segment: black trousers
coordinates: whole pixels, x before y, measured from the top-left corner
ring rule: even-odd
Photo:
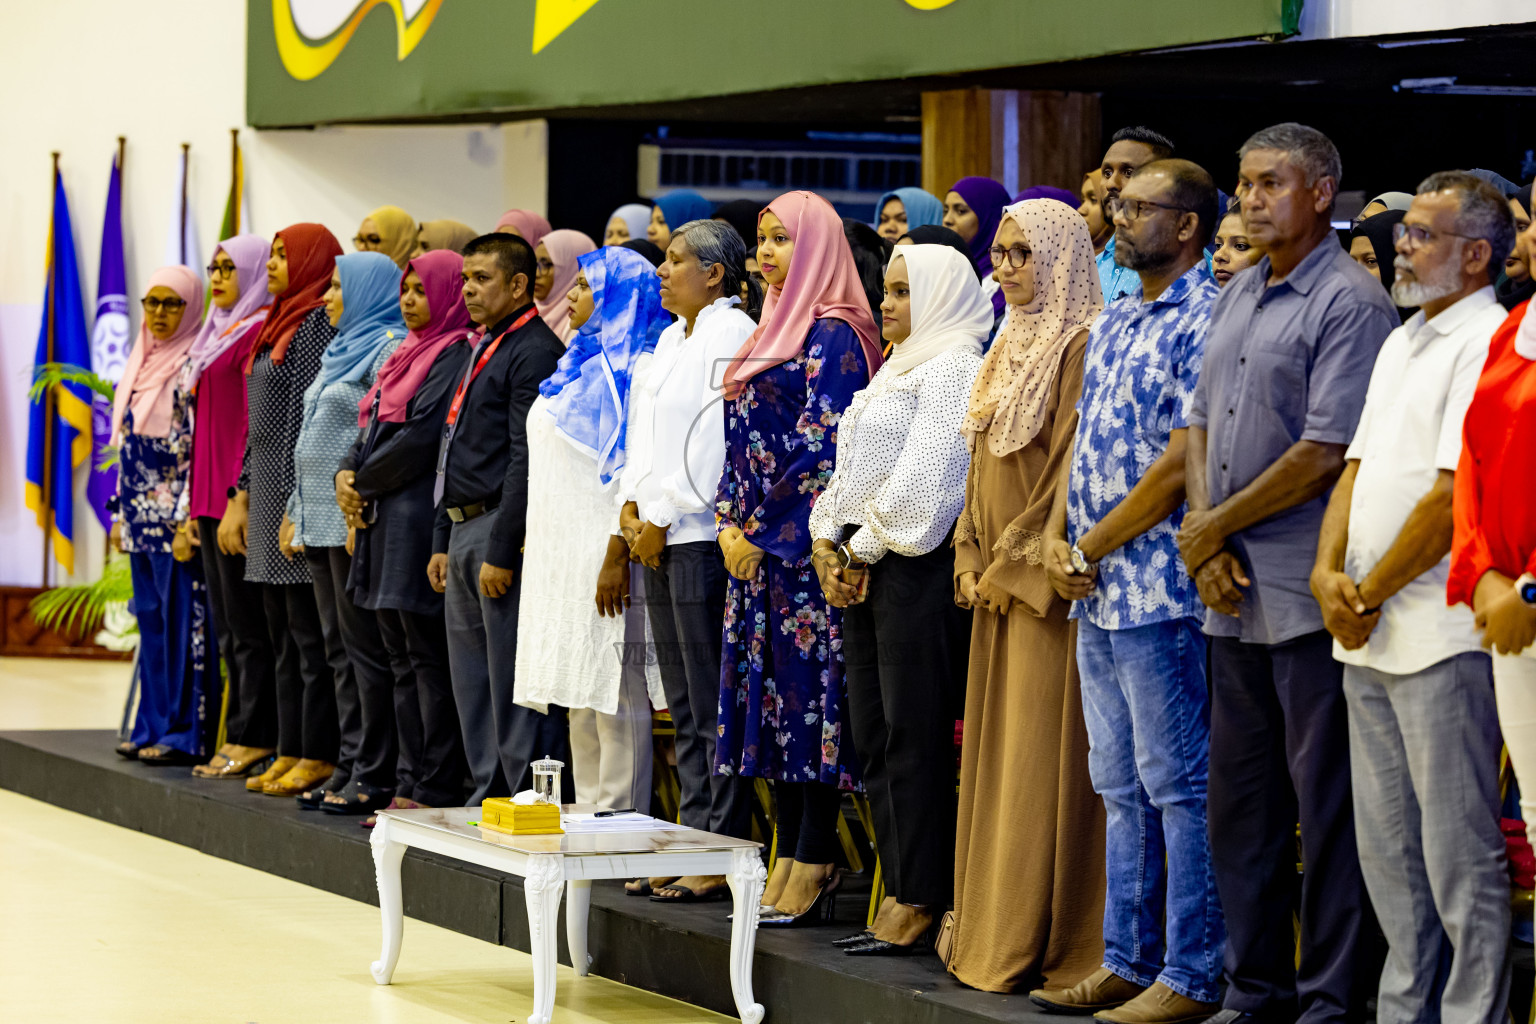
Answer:
[[[659,669],[668,706],[676,731],[675,746],[680,784],[680,823],[695,829],[738,838],[749,838],[752,782],[714,774],[726,575],[723,559],[716,544],[704,541],[669,545],[663,551],[658,570],[645,569],[645,599]]]
[[[276,653],[268,627],[261,585],[245,581],[245,556],[222,553],[216,541],[219,519],[201,516],[198,521],[201,554],[221,656],[227,671],[228,704],[225,730],[227,743],[258,748],[276,748],[278,735],[276,683]]]
[[[398,749],[395,790],[396,796],[434,807],[462,806],[466,768],[459,724],[448,664],[448,647],[443,617],[381,608],[376,613],[380,633],[394,673],[394,707]]]
[[[835,861],[840,847],[837,826],[842,794],[835,786],[819,782],[786,783],[777,781],[773,784],[777,839],[776,859],[790,858],[805,864],[829,864]]]
[[[279,755],[335,762],[338,744],[337,719],[333,679],[327,664],[323,631],[312,584],[260,584],[269,633],[276,656],[276,688],[278,728],[277,750]]]
[[[963,707],[970,615],[955,606],[952,595],[953,553],[947,543],[920,557],[904,557],[891,552],[871,566],[867,599],[845,610],[843,623],[845,674],[854,744],[862,759],[864,783],[874,820],[876,842],[888,893],[903,904],[945,907],[952,897],[956,817],[954,726],[957,708]]]
[[[397,743],[394,715],[394,678],[374,612],[357,607],[345,589],[352,558],[343,547],[305,549],[324,632],[327,657],[333,670],[340,737],[336,771],[324,788],[335,792],[354,780],[376,791],[394,793]]]
[[[1359,867],[1354,830],[1346,705],[1342,685],[1342,666],[1332,658],[1332,637],[1320,631],[1275,646],[1245,643],[1229,638],[1211,638],[1212,708],[1208,815],[1215,875],[1227,926],[1225,1007],[1269,1018],[1307,1023],[1356,1021],[1378,981],[1362,936],[1374,926]],[[1301,834],[1301,959],[1297,969],[1293,944],[1292,897],[1296,867],[1295,829],[1299,819]]]

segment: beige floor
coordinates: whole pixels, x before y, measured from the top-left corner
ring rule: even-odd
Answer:
[[[531,1009],[532,977],[527,955],[409,919],[394,985],[377,987],[367,973],[380,941],[377,909],[0,790],[0,1022],[122,1022],[126,1024],[269,1024],[521,1022]],[[121,705],[125,667],[0,659],[0,729],[112,727]],[[580,979],[561,967],[555,1017],[558,1024],[687,1024],[728,1019],[598,977]]]

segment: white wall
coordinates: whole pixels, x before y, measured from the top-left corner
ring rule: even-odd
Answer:
[[[175,199],[175,178],[182,142],[192,143],[189,193],[206,263],[222,218],[229,181],[229,128],[240,127],[253,229],[265,235],[295,220],[319,221],[347,247],[366,211],[385,203],[399,204],[421,220],[448,217],[488,230],[503,210],[516,205],[543,211],[546,204],[546,134],[544,123],[323,129],[258,133],[244,126],[245,4],[239,0],[160,0],[150,5],[115,0],[51,0],[7,5],[6,31],[0,34],[0,154],[0,484],[0,584],[36,584],[40,568],[41,534],[22,500],[26,444],[26,398],[40,315],[49,214],[50,152],[58,149],[73,217],[88,323],[93,306],[106,186],[118,134],[128,137],[123,212],[131,296],[163,258]],[[101,564],[101,539],[81,495],[77,500],[77,571]]]
[[[1480,26],[1536,22],[1536,0],[1305,0],[1300,25],[1302,38],[1317,39],[1374,36],[1443,31]]]

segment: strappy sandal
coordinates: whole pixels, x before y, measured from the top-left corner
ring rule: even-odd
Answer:
[[[137,757],[140,763],[158,766],[182,766],[203,764],[203,759],[165,744],[156,744],[151,746],[140,748]]]
[[[237,759],[232,759],[223,754],[217,755],[209,764],[195,767],[192,773],[194,777],[202,779],[240,779],[263,774],[275,759],[275,752],[268,751]]]
[[[113,750],[117,755],[128,760],[137,760],[140,746],[135,744],[131,741],[126,741],[116,745]]]
[[[652,902],[665,903],[695,903],[721,901],[731,896],[728,884],[723,883],[718,887],[702,893],[697,893],[689,887],[672,884],[656,887],[649,898]],[[675,893],[678,895],[665,895],[668,893]]]
[[[247,790],[260,793],[264,791],[265,785],[279,780],[299,764],[300,759],[289,756],[278,756],[274,762],[265,769],[261,774],[248,777],[245,783]]]
[[[319,809],[328,814],[349,816],[356,815],[365,815],[389,803],[393,795],[390,790],[377,790],[356,781],[352,781],[336,793],[328,793],[319,805]]]
[[[335,773],[335,765],[329,762],[309,759],[302,759],[286,774],[277,780],[264,784],[261,791],[266,795],[281,797],[292,797],[310,790],[316,790]]]

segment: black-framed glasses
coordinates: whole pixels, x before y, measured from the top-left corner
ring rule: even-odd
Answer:
[[[994,268],[1000,268],[1006,260],[1013,268],[1022,268],[1032,255],[1032,250],[1024,246],[1016,245],[1005,250],[1002,246],[994,245],[988,251],[991,263]]]
[[[1392,227],[1391,233],[1394,245],[1402,240],[1405,236],[1409,238],[1409,245],[1411,249],[1416,249],[1430,242],[1443,235],[1472,240],[1477,240],[1477,236],[1472,236],[1451,232],[1433,232],[1421,225],[1409,225],[1403,222],[1399,222]]]
[[[553,271],[554,265],[552,261],[545,259],[536,260],[537,272],[544,273]]]
[[[353,243],[356,249],[360,251],[366,251],[371,248],[376,248],[382,245],[383,239],[377,233],[365,236],[360,234],[353,238]]]
[[[231,277],[235,275],[237,271],[236,265],[229,261],[212,263],[207,266],[206,270],[210,278],[217,276]]]
[[[161,299],[153,297],[146,297],[141,300],[141,304],[145,312],[153,315],[163,310],[169,313],[173,313],[183,308],[186,304],[185,300],[178,298]]]
[[[1149,208],[1187,212],[1193,212],[1189,208],[1151,201],[1126,198],[1122,196],[1114,196],[1104,201],[1104,208],[1112,218],[1123,213],[1128,223],[1135,223]]]

